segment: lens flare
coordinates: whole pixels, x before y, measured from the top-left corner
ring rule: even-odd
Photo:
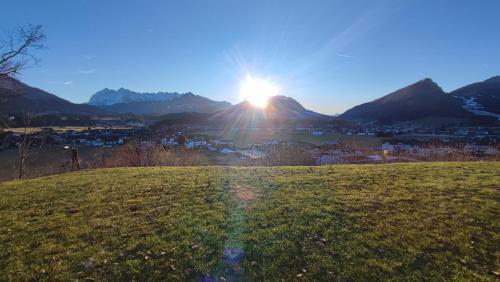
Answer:
[[[265,108],[267,104],[269,98],[278,94],[280,89],[274,84],[267,79],[253,78],[255,77],[248,76],[242,82],[240,86],[240,94],[243,99],[253,105],[260,108]]]

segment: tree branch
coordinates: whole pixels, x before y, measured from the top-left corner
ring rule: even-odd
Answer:
[[[31,54],[31,50],[36,49],[41,49],[45,47],[42,43],[46,38],[41,25],[31,25],[24,27],[18,27],[17,32],[13,32],[7,35],[7,40],[2,40],[3,42],[0,48],[0,79],[17,74],[28,65],[30,61],[37,63],[37,59]]]

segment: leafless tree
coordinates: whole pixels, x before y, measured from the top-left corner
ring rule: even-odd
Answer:
[[[38,61],[36,57],[32,53],[33,50],[44,48],[43,42],[46,38],[41,25],[30,25],[26,26],[20,26],[14,30],[4,35],[0,40],[0,79],[17,74],[29,64],[32,63],[36,64]]]
[[[31,120],[31,114],[26,112],[23,116],[24,126],[23,134],[19,143],[18,148],[18,157],[17,164],[18,174],[18,178],[21,179],[25,176],[26,162],[28,158],[30,153],[30,149],[32,141],[31,135],[28,131]]]
[[[0,80],[18,74],[31,63],[37,64],[38,60],[32,53],[33,50],[44,48],[43,42],[46,38],[41,25],[29,25],[27,26],[18,26],[15,30],[8,32],[2,37],[0,37]],[[30,113],[23,113],[24,121],[24,131],[18,146],[18,161],[17,159],[18,178],[24,178],[26,170],[26,161],[33,152],[31,151],[32,141],[32,137],[28,130],[32,118]]]
[[[39,140],[33,144],[33,136],[29,131],[32,119],[32,116],[30,112],[24,112],[23,115],[24,129],[18,147],[17,170],[17,177],[22,180],[26,174],[26,165],[28,160],[33,158],[33,155],[39,155],[40,151],[44,145],[46,140],[46,136],[39,134],[38,135]]]

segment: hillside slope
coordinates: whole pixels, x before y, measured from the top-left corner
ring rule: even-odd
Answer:
[[[398,90],[383,97],[370,102],[359,105],[347,111],[340,116],[342,118],[354,120],[375,121],[384,123],[389,122],[393,122],[415,120],[432,117],[457,118],[470,118],[472,114],[463,109],[461,103],[456,99],[450,95],[445,93],[435,82],[428,78]]]
[[[81,114],[93,114],[103,112],[102,110],[86,104],[74,104],[55,95],[40,89],[29,86],[14,78],[9,77],[0,79],[0,113],[20,113],[24,112],[41,113],[48,113]]]
[[[182,94],[170,100],[154,102],[142,101],[144,102],[133,102],[116,104],[100,107],[112,112],[121,113],[148,114],[167,114],[188,112],[191,113],[208,113],[227,108],[231,106],[231,103],[215,101],[204,97],[190,93]]]
[[[500,163],[429,163],[431,164],[355,165],[324,167],[266,167],[256,168],[200,167],[170,168],[163,167],[90,170],[29,180],[0,183],[0,280],[162,280],[173,281],[223,279],[231,281],[245,279],[251,281],[288,281],[302,279],[309,281],[339,281],[430,280],[496,281],[499,269],[498,244],[500,237],[500,196],[498,191],[500,182]]]
[[[496,115],[500,119],[500,76],[496,76],[481,82],[471,84],[453,91],[450,94],[463,100],[465,108],[477,114],[483,115],[487,115],[487,113],[492,113],[489,115]]]
[[[198,112],[192,111],[184,113],[172,114],[168,114],[160,117],[157,126],[183,126],[187,125],[196,126],[208,126],[217,128],[232,129],[241,129],[259,127],[269,127],[294,126],[306,125],[310,127],[330,124],[335,118],[331,116],[325,115],[308,110],[291,97],[281,96],[274,96],[269,99],[266,108],[260,108],[253,105],[246,101],[241,102],[233,106],[218,110],[214,112]]]
[[[208,120],[215,123],[228,125],[232,127],[242,128],[249,127],[271,125],[279,126],[279,124],[288,123],[297,123],[314,120],[327,121],[333,117],[314,112],[306,109],[301,104],[291,97],[283,96],[275,96],[270,97],[265,108],[261,108],[254,106],[248,102],[244,101],[232,107],[215,112],[213,116]]]

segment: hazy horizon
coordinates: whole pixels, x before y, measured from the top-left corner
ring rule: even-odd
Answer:
[[[43,89],[75,103],[87,102],[91,95],[104,88],[117,89],[121,87],[140,92],[192,92],[212,99],[238,103],[241,99],[237,88],[246,75],[269,79],[279,86],[281,95],[293,97],[309,109],[326,114],[340,113],[355,105],[370,101],[429,76],[447,92],[471,83],[481,81],[500,74],[500,54],[497,50],[500,40],[496,35],[500,20],[496,13],[500,8],[499,1],[464,2],[448,1],[437,3],[430,1],[357,1],[346,4],[339,1],[257,1],[249,3],[235,3],[230,1],[204,2],[145,1],[140,3],[128,1],[102,3],[98,1],[61,1],[41,2],[33,0],[2,4],[9,12],[0,19],[1,31],[7,31],[22,24],[42,24],[47,35],[47,49],[35,52],[41,63],[24,71],[18,78],[29,85]]]

